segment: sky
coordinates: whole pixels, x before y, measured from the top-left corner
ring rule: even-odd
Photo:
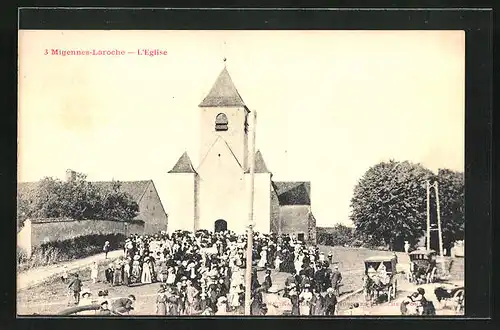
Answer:
[[[420,163],[434,171],[443,168],[464,171],[465,83],[465,35],[463,31],[32,31],[22,30],[19,36],[18,182],[36,181],[46,176],[64,178],[66,168],[87,174],[88,180],[153,180],[161,183],[183,152],[187,151],[196,168],[198,163],[199,127],[197,106],[207,94],[224,66],[223,57],[234,83],[248,108],[257,112],[256,143],[275,181],[311,181],[312,210],[319,226],[332,226],[338,223],[349,225],[350,203],[354,186],[370,166],[390,159]],[[135,53],[122,56],[51,56],[51,49],[72,50],[122,50]],[[136,56],[138,48],[167,50],[167,56]],[[168,201],[162,200],[164,205],[168,212]]]

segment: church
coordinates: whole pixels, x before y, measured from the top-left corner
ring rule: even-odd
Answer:
[[[167,174],[168,194],[166,201],[168,211],[168,231],[183,230],[201,230],[218,231],[229,230],[239,233],[244,233],[248,225],[249,211],[250,172],[249,159],[249,116],[251,111],[244,102],[233,82],[225,66],[209,93],[198,106],[200,121],[200,131],[199,164],[193,165],[187,152],[181,155],[177,162]],[[254,230],[261,233],[293,234],[301,240],[312,244],[316,243],[316,221],[311,210],[311,182],[292,182],[274,181],[272,172],[266,166],[263,155],[258,150],[255,155],[254,180],[254,195],[253,226]]]

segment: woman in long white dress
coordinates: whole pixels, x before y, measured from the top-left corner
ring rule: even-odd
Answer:
[[[260,259],[257,265],[260,268],[265,268],[267,263],[267,248],[265,247],[263,247],[261,252],[260,253]]]
[[[150,264],[148,260],[145,260],[143,263],[141,282],[141,283],[146,284],[152,283],[151,269]]]
[[[99,269],[97,262],[94,262],[91,267],[91,278],[93,283],[95,284],[97,282]]]
[[[175,272],[174,268],[170,267],[168,270],[168,274],[166,280],[166,284],[169,285],[173,285],[175,282]]]
[[[299,300],[300,306],[299,304],[300,315],[310,315],[311,302],[312,298],[312,293],[308,284],[306,284],[303,290],[299,296]]]
[[[299,274],[302,268],[303,261],[302,263],[302,261],[303,257],[299,254],[296,258],[294,264],[296,273]]]
[[[239,299],[240,290],[239,289],[239,284],[232,284],[228,295],[228,302],[231,309],[232,310],[236,310],[240,306]]]

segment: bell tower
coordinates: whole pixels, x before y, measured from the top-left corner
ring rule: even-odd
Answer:
[[[244,171],[248,169],[248,136],[247,132],[249,111],[238,92],[225,65],[224,67],[208,94],[199,105],[200,111],[200,128],[201,132],[200,155],[200,165],[211,148],[219,138],[223,139]]]

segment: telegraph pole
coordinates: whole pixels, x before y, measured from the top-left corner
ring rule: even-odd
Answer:
[[[426,230],[426,246],[427,250],[430,250],[430,184],[428,180],[426,182],[427,200],[426,198],[427,208],[427,220],[426,225],[427,223]]]
[[[438,227],[439,247],[440,256],[443,257],[444,254],[443,251],[442,231],[441,226],[440,207],[439,199],[438,184],[438,183],[437,180],[434,184],[434,186],[436,197],[437,213]]]
[[[249,196],[249,214],[247,236],[246,266],[245,305],[245,315],[251,315],[251,289],[252,267],[253,241],[253,219],[254,197],[254,186],[255,164],[255,145],[256,123],[256,112],[252,110],[250,124],[249,126],[251,135],[249,160],[250,179]]]
[[[436,180],[433,184],[429,184],[429,181],[427,181],[427,241],[427,249],[430,250],[430,239],[431,241],[430,235],[431,231],[430,216],[430,188],[433,188],[435,192],[436,203],[437,219],[437,229],[435,228],[432,229],[433,231],[438,230],[439,246],[439,252],[441,257],[444,255],[443,250],[442,232],[441,223],[440,211],[439,192],[438,183]]]

